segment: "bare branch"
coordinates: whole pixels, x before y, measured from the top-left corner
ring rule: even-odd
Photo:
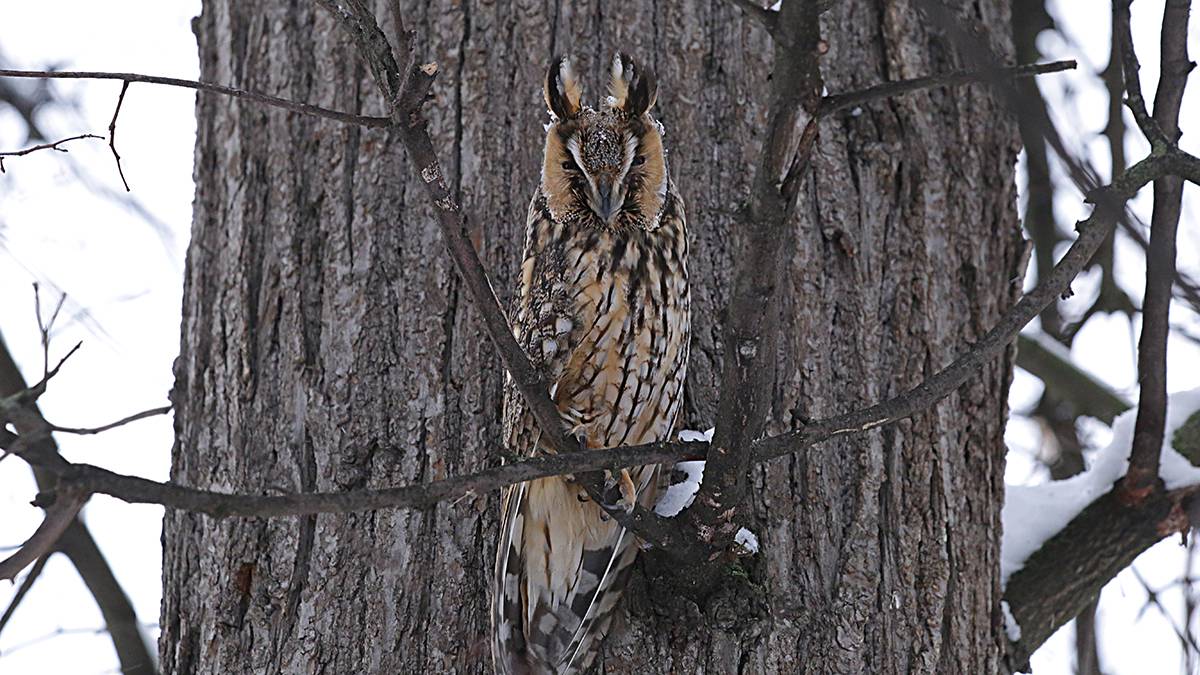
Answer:
[[[60,537],[57,547],[70,561],[91,593],[106,623],[123,673],[130,675],[153,675],[157,668],[140,628],[135,612],[129,599],[85,524],[77,516]],[[25,390],[27,385],[0,335],[0,396],[16,394]],[[31,429],[43,429],[46,424],[34,402],[24,406],[29,415],[19,415],[14,424],[16,430],[23,433]],[[48,457],[57,456],[57,447],[49,433],[34,443],[34,454],[40,453]],[[56,479],[50,472],[34,469],[33,473],[39,489],[44,490],[54,487]]]
[[[0,632],[1,634],[27,593],[39,577],[48,559],[52,552],[47,552],[39,557],[22,582],[16,593],[14,595],[4,613],[0,618]]]
[[[761,25],[771,36],[775,37],[779,29],[779,12],[765,8],[752,0],[729,0],[729,2],[735,6],[752,19]]]
[[[1153,148],[1163,148],[1168,146],[1169,140],[1157,120],[1153,119],[1147,111],[1146,103],[1142,95],[1139,73],[1140,67],[1135,50],[1130,27],[1130,7],[1133,0],[1113,0],[1112,21],[1113,30],[1120,42],[1122,68],[1127,96],[1126,104],[1133,114],[1138,126]],[[1183,24],[1186,36],[1187,15],[1185,11],[1183,18]],[[1169,10],[1164,16],[1164,20],[1172,14]]]
[[[1140,387],[1139,405],[1128,472],[1121,485],[1122,495],[1132,501],[1138,501],[1160,485],[1158,474],[1166,417],[1167,341],[1170,330],[1169,312],[1176,269],[1176,236],[1180,217],[1183,187],[1180,177],[1170,175],[1155,179],[1150,239],[1146,259],[1146,287],[1142,313],[1142,331],[1138,349],[1138,368]],[[1165,7],[1162,30],[1161,77],[1156,95],[1153,124],[1138,120],[1154,147],[1172,147],[1179,134],[1178,117],[1187,76],[1192,67],[1186,52],[1189,0],[1170,0]],[[1137,60],[1129,30],[1129,2],[1114,4],[1114,27],[1119,19],[1126,67],[1126,84],[1132,102],[1141,100],[1137,78]]]
[[[788,221],[795,204],[797,177],[806,169],[816,133],[816,119],[823,87],[818,61],[819,21],[816,0],[793,0],[782,5],[778,18],[767,130],[762,147],[762,161],[756,169],[746,217],[738,229],[740,237],[734,257],[735,267],[724,333],[725,353],[715,431],[702,483],[686,518],[701,540],[718,551],[728,548],[738,530],[739,510],[742,506],[754,440],[761,436],[767,420],[774,377],[779,311],[775,300],[785,252],[791,251],[794,235]]]
[[[137,421],[150,417],[168,414],[172,409],[171,404],[146,410],[128,416],[114,422],[97,427],[85,428],[65,427],[49,424],[50,431],[81,435],[92,435],[104,432]]]
[[[1118,415],[1131,408],[1132,404],[1107,386],[1038,341],[1022,333],[1018,337],[1017,365],[1042,380],[1048,391],[1054,392],[1060,400],[1069,401],[1076,406],[1075,413],[1097,418],[1111,425]]]
[[[362,511],[390,508],[430,508],[440,502],[472,494],[483,495],[508,485],[544,477],[562,475],[702,458],[707,443],[658,443],[607,450],[593,450],[564,454],[546,454],[460,476],[418,485],[336,493],[312,493],[277,495],[230,494],[192,488],[119,474],[88,464],[70,464],[42,467],[57,475],[60,483],[90,493],[105,494],[130,503],[160,504],[169,508],[202,513],[215,517],[274,517]]]
[[[1059,72],[1076,68],[1078,64],[1073,59],[1042,64],[1034,64],[997,68],[968,69],[944,74],[883,83],[863,90],[826,96],[822,100],[819,114],[825,116],[846,109],[920,90],[942,87],[978,83],[986,83]]]
[[[52,504],[46,508],[45,519],[32,536],[15,552],[7,558],[0,562],[0,580],[12,580],[24,568],[53,549],[63,531],[73,522],[75,517],[89,496],[85,491],[75,488],[69,488],[58,491]]]
[[[122,86],[112,118],[108,127],[109,135],[108,141],[110,149],[114,158],[123,184],[127,192],[131,191],[129,185],[124,175],[121,163],[121,158],[115,147],[115,134],[117,121],[125,96],[130,84],[128,80],[122,82]]]
[[[390,118],[361,116],[323,108],[242,89],[198,81],[133,73],[81,71],[33,71],[0,69],[0,77],[31,78],[120,80],[128,83],[137,82],[157,84],[185,88],[244,99],[302,114],[320,117],[358,126],[379,128],[392,125]]]
[[[1167,492],[1154,492],[1134,508],[1126,504],[1116,488],[1092,503],[1062,530],[1043,545],[1008,582],[1004,597],[1021,629],[1021,639],[1011,646],[1012,665],[1019,671],[1027,664],[1029,656],[1060,626],[1074,617],[1099,594],[1102,587],[1144,551],[1165,537],[1200,523],[1194,517],[1200,485]]]
[[[126,675],[154,675],[158,669],[131,602],[87,528],[81,520],[77,518],[61,536],[57,547],[72,563],[94,599],[102,615],[120,664],[121,674]]]
[[[948,366],[903,395],[865,409],[810,424],[803,430],[764,440],[755,445],[756,459],[760,461],[792,451],[794,444],[811,444],[838,435],[862,431],[905,418],[928,408],[954,391],[987,362],[1005,350],[1022,328],[1063,292],[1104,241],[1122,212],[1124,203],[1146,184],[1176,168],[1175,152],[1165,155],[1152,155],[1133,166],[1111,185],[1093,192],[1092,199],[1096,205],[1091,216],[1077,224],[1079,236],[1056,265],[1033,290],[1023,297],[969,350],[957,358]]]
[[[99,139],[103,140],[103,137],[92,134],[81,134],[53,142],[40,144],[23,149],[24,150],[0,152],[0,173],[4,173],[6,170],[4,163],[4,157],[15,157],[24,156],[38,151],[47,150],[55,150],[61,152],[67,152],[66,148],[58,147],[67,142],[84,139]]]
[[[6,439],[2,425],[12,418],[14,414],[21,412],[24,407],[36,401],[44,392],[49,381],[54,378],[65,363],[82,346],[82,342],[78,342],[54,367],[46,372],[40,381],[33,386],[6,397],[0,397],[0,433],[0,439],[6,440],[0,447],[7,449],[14,439]]]

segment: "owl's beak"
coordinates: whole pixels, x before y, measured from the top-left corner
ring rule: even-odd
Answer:
[[[619,202],[614,203],[612,192],[612,183],[604,180],[599,180],[596,185],[597,189],[598,203],[598,214],[605,223],[611,222],[620,206]]]

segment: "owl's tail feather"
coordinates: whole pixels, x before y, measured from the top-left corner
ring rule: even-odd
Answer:
[[[635,539],[614,522],[603,520],[596,504],[577,500],[578,488],[559,478],[548,478],[510,487],[503,496],[500,545],[497,554],[493,606],[493,654],[497,673],[575,673],[587,670],[612,622],[638,549]],[[643,486],[653,482],[654,467],[645,467]],[[653,499],[655,490],[643,490],[643,499]]]
[[[609,549],[602,549],[592,552],[585,552],[585,559],[590,555],[594,555],[597,561],[607,559],[604,568],[598,576],[598,583],[590,594],[591,598],[582,614],[578,614],[581,620],[563,654],[567,658],[563,668],[564,672],[571,672],[571,668],[577,664],[586,667],[600,640],[607,631],[607,626],[612,617],[612,611],[624,588],[624,584],[620,584],[615,591],[612,587],[619,574],[614,574],[614,567],[624,551],[621,544],[626,538],[626,533],[622,528],[614,545]]]
[[[492,653],[496,672],[505,675],[524,675],[532,672],[526,656],[527,651],[522,620],[523,615],[524,579],[522,556],[519,544],[522,540],[523,520],[521,507],[528,484],[522,483],[505,488],[502,494],[500,536],[495,567],[491,612],[492,618]]]

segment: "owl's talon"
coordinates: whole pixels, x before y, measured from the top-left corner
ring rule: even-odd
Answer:
[[[610,472],[606,472],[605,484],[603,494],[603,505],[608,509],[619,509],[631,514],[637,501],[637,490],[627,469],[622,469],[615,478]]]

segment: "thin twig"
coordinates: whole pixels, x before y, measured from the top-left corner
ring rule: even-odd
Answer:
[[[1112,26],[1120,41],[1122,68],[1127,96],[1126,104],[1130,109],[1139,128],[1150,143],[1152,148],[1166,148],[1170,142],[1159,124],[1147,111],[1146,103],[1142,94],[1139,74],[1140,66],[1134,47],[1130,25],[1130,6],[1133,0],[1114,0],[1112,7]],[[1187,13],[1182,17],[1186,34]],[[1170,11],[1163,17],[1170,16]]]
[[[1127,568],[1131,571],[1147,595],[1146,603],[1139,612],[1139,618],[1148,606],[1152,606],[1156,608],[1175,633],[1181,644],[1181,647],[1185,654],[1200,653],[1200,647],[1191,634],[1186,613],[1185,615],[1182,629],[1176,624],[1169,610],[1164,606],[1159,598],[1162,590],[1155,590],[1139,571],[1136,565],[1131,565]],[[1189,673],[1195,671],[1188,669]]]
[[[66,556],[93,597],[105,621],[122,671],[131,675],[152,675],[157,671],[154,660],[139,629],[136,613],[128,597],[86,525],[77,516],[59,538],[56,549]],[[35,403],[27,403],[23,410],[29,414],[19,414],[12,422],[15,432],[22,433],[43,434],[44,438],[33,444],[32,454],[44,453],[44,457],[58,456],[57,447],[52,436],[44,432],[46,423]],[[7,396],[25,391],[28,386],[0,335],[0,396]],[[34,469],[33,474],[39,490],[54,489],[58,479],[50,472]]]
[[[879,100],[892,98],[896,96],[920,90],[975,83],[986,83],[1010,79],[1028,77],[1074,69],[1078,65],[1073,59],[1042,64],[1030,64],[999,68],[987,68],[963,70],[945,74],[884,83],[859,91],[830,95],[823,98],[819,114],[824,116]]]
[[[43,319],[40,297],[40,284],[35,280],[32,284],[35,304],[35,316],[39,332],[39,338],[43,354],[43,379],[45,379],[49,371],[49,332]]]
[[[391,118],[360,116],[323,108],[242,89],[198,81],[133,73],[82,71],[33,71],[0,69],[0,77],[66,79],[94,79],[149,83],[185,88],[245,99],[298,113],[331,119],[342,123],[375,128],[391,126]]]
[[[198,489],[119,474],[88,464],[67,463],[44,467],[59,477],[60,483],[90,493],[105,494],[130,503],[158,504],[173,509],[202,513],[214,517],[273,517],[366,511],[390,508],[424,509],[468,494],[485,495],[508,485],[544,477],[606,470],[703,458],[707,443],[658,443],[617,449],[584,451],[568,454],[546,454],[468,474],[417,485],[333,493],[300,493],[280,495],[234,494]]]
[[[391,0],[391,11],[397,43],[396,50],[397,57],[404,60],[401,73],[410,73],[416,64],[416,52],[413,46],[413,34],[406,29],[403,19],[403,15],[400,0]],[[391,112],[394,117],[400,107],[406,104],[401,99],[399,90],[392,101]]]
[[[117,428],[136,421],[155,416],[164,415],[172,411],[172,406],[168,405],[145,410],[111,423],[97,427],[85,428],[65,427],[49,424],[50,431],[81,435],[93,435]]]
[[[65,362],[83,346],[81,340],[64,356],[58,362],[55,367],[46,371],[41,379],[35,385],[15,394],[5,397],[0,397],[0,425],[7,421],[10,416],[14,413],[14,409],[33,403],[45,392],[48,382],[56,376]],[[13,441],[7,437],[12,435],[0,426],[0,439],[5,441],[3,446],[6,450]]]
[[[108,127],[109,135],[108,141],[110,149],[114,158],[123,184],[127,192],[131,191],[128,183],[124,175],[120,156],[115,146],[115,134],[117,121],[125,96],[130,84],[128,80],[122,82],[122,86],[112,118]]]
[[[12,151],[0,152],[0,173],[4,173],[6,170],[4,162],[4,157],[15,157],[24,156],[42,150],[53,150],[66,153],[68,150],[59,146],[68,142],[83,139],[103,139],[103,137],[92,134],[81,134],[52,142],[40,144],[16,151]]]
[[[48,559],[52,552],[47,552],[39,557],[22,582],[16,593],[12,598],[4,613],[0,618],[0,632],[1,634],[8,623],[27,593],[39,577]]]
[[[66,294],[61,294],[53,312],[48,320],[44,320],[40,298],[40,284],[35,280],[32,285],[35,303],[35,316],[39,331],[39,337],[43,352],[43,379],[49,374],[49,356],[50,334],[66,300]]]

